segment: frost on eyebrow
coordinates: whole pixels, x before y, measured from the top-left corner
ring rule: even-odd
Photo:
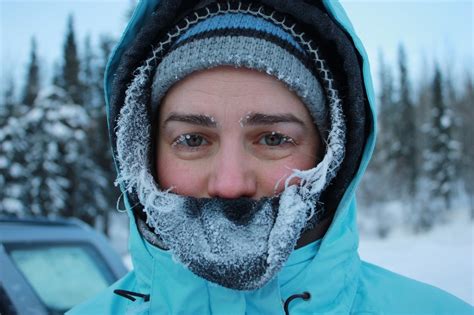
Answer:
[[[190,114],[176,113],[172,112],[169,116],[164,122],[164,124],[166,124],[173,121],[177,122],[181,122],[208,127],[217,127],[217,123],[215,118],[212,116],[204,114]]]
[[[248,121],[253,113],[253,112],[250,111],[246,113],[245,116],[244,116],[239,119],[239,123],[242,129],[245,125],[245,122]]]
[[[254,125],[252,126],[261,125],[270,125],[282,123],[290,123],[297,124],[306,129],[306,126],[302,119],[301,119],[289,112],[287,113],[271,113],[271,114],[255,112],[247,112],[245,116],[240,119],[239,122],[242,127],[249,125]]]
[[[203,114],[205,115],[201,115],[203,116],[212,122],[212,123],[217,125],[217,122],[214,116],[210,115],[209,115]]]

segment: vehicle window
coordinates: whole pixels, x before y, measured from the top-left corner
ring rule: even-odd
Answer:
[[[62,312],[82,302],[104,289],[108,287],[112,280],[112,276],[94,250],[86,246],[76,245],[66,246],[55,246],[25,247],[10,249],[9,252],[12,259],[19,269],[24,275],[45,305],[53,312]]]
[[[0,314],[3,314],[16,315],[17,313],[10,299],[7,295],[3,287],[0,284]]]

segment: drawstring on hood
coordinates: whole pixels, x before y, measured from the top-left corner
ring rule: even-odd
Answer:
[[[303,299],[303,301],[307,301],[311,298],[311,294],[308,292],[304,292],[301,294],[294,294],[289,297],[284,303],[284,311],[286,315],[289,315],[289,305],[293,300],[298,299]]]
[[[128,299],[132,301],[132,302],[136,301],[135,297],[143,298],[144,302],[148,302],[150,299],[150,295],[148,294],[144,294],[125,290],[117,289],[113,291],[113,292],[118,295]],[[284,309],[285,315],[290,315],[289,310],[289,305],[293,300],[298,299],[303,299],[303,301],[307,301],[311,298],[311,294],[310,293],[306,291],[301,294],[294,294],[287,298],[284,302]]]
[[[145,294],[129,291],[127,290],[117,289],[113,291],[113,292],[118,295],[128,299],[132,301],[132,302],[136,301],[136,297],[142,298],[145,301],[143,302],[147,302],[150,300],[150,296],[149,294]]]

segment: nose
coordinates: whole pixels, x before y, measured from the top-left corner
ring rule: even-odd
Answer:
[[[214,163],[208,183],[208,195],[211,197],[217,197],[229,199],[235,199],[241,197],[254,198],[257,193],[257,187],[256,174],[251,165],[251,158],[246,154],[245,150],[238,147],[230,148],[228,145],[227,148],[221,148],[214,158]]]

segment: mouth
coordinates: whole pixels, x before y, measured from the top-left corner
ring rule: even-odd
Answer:
[[[198,217],[202,216],[204,209],[207,211],[220,211],[226,219],[238,226],[244,226],[249,224],[257,213],[266,205],[270,205],[274,216],[276,216],[279,203],[279,196],[274,197],[265,197],[257,200],[243,197],[234,199],[214,198],[194,198],[190,197],[186,198],[185,207],[188,211],[187,212],[190,216]]]

